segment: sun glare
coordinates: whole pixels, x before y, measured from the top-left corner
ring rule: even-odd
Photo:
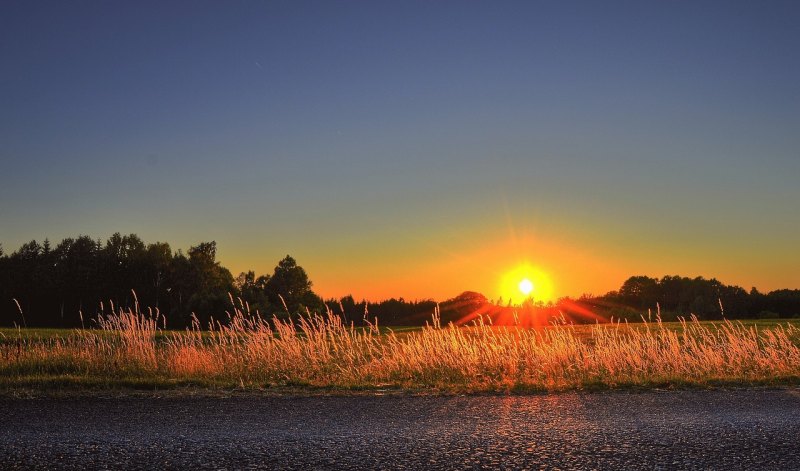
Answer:
[[[501,303],[521,304],[529,300],[548,302],[553,300],[554,294],[553,284],[549,275],[538,267],[527,264],[521,264],[503,275],[500,281],[499,294],[501,297]]]

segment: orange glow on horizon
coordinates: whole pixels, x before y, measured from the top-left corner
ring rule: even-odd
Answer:
[[[495,303],[502,297],[502,306],[520,304],[528,300],[547,303],[565,296],[577,297],[585,293],[600,294],[618,288],[630,273],[638,273],[635,267],[611,259],[602,251],[591,250],[563,236],[557,237],[542,230],[536,232],[518,228],[504,236],[495,223],[492,230],[476,233],[466,229],[449,235],[407,240],[405,244],[391,250],[381,245],[373,245],[367,240],[335,248],[327,247],[290,252],[306,270],[313,283],[313,289],[325,299],[351,295],[357,300],[379,301],[392,298],[402,298],[408,301],[430,299],[444,302],[466,291],[480,292]],[[256,269],[257,273],[269,273],[281,254],[262,254],[257,261],[251,255],[243,256],[237,264],[243,267],[258,265],[266,268]],[[520,290],[520,283],[526,279],[532,284],[527,294]]]

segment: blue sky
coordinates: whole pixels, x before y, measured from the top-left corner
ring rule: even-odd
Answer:
[[[7,253],[31,238],[56,240],[81,233],[104,238],[114,232],[135,232],[147,241],[165,240],[182,249],[203,240],[217,239],[221,261],[235,271],[267,272],[288,252],[311,272],[316,288],[325,295],[448,297],[468,288],[491,294],[500,272],[522,260],[540,265],[554,276],[559,295],[614,289],[631,274],[715,276],[727,282],[767,289],[800,286],[796,242],[800,227],[800,60],[800,4],[787,2],[6,2],[0,8],[0,240]]]

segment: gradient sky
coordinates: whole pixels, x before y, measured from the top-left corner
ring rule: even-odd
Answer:
[[[502,274],[526,261],[550,275],[557,295],[603,294],[634,274],[701,276],[764,290],[800,285],[800,2],[407,2],[2,2],[0,8],[0,241],[9,253],[26,241],[86,234],[104,238],[117,231],[185,249],[203,240],[217,240],[219,259],[235,274],[248,268],[266,274],[288,252],[306,268],[322,296],[447,298],[469,289],[496,296]]]

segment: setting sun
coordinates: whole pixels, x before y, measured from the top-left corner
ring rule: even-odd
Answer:
[[[529,299],[546,302],[553,300],[554,294],[554,288],[551,277],[539,267],[524,263],[505,273],[500,280],[499,291],[500,298],[499,303],[504,304],[508,303],[515,304],[520,304]]]
[[[534,287],[532,283],[529,279],[525,278],[526,279],[521,280],[518,286],[519,289],[521,293],[527,296],[533,291]]]

